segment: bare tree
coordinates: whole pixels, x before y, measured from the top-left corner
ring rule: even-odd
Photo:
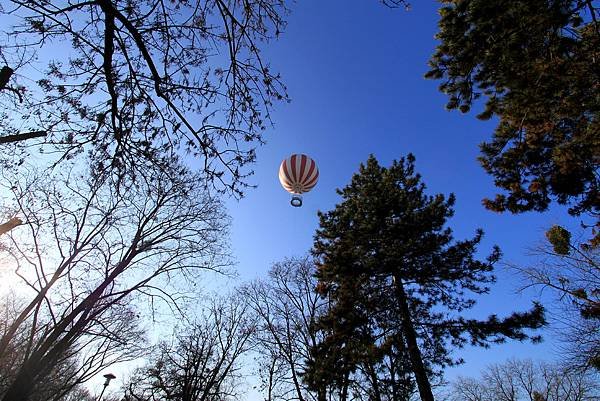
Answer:
[[[21,220],[17,217],[13,217],[4,223],[0,224],[0,235],[4,234],[16,227],[22,224],[22,220]]]
[[[563,367],[559,365],[540,362],[536,363],[530,360],[511,360],[501,364],[491,365],[483,371],[480,379],[460,377],[453,383],[450,399],[460,401],[584,401],[599,400],[600,392],[596,375],[590,371],[578,371]]]
[[[532,253],[537,257],[536,264],[528,267],[510,266],[519,272],[526,282],[525,288],[531,287],[550,292],[554,299],[556,308],[550,314],[555,327],[563,341],[563,356],[574,366],[582,368],[593,367],[600,370],[600,248],[589,246],[585,240],[571,239],[571,233],[559,226],[553,226],[546,234],[548,242],[534,249]]]
[[[302,401],[317,400],[325,400],[327,395],[324,388],[316,392],[309,391],[302,381],[301,376],[310,357],[309,348],[316,345],[319,341],[314,325],[317,317],[326,306],[326,302],[320,298],[314,290],[316,283],[314,276],[315,268],[309,257],[298,259],[287,259],[283,262],[274,264],[269,272],[269,279],[256,281],[242,288],[241,292],[257,315],[259,320],[258,330],[254,339],[258,348],[260,365],[259,374],[265,396],[267,401],[284,400],[297,400]]]
[[[240,360],[250,349],[250,338],[255,328],[254,319],[247,312],[247,306],[240,297],[215,298],[202,316],[191,323],[182,325],[174,334],[172,341],[162,341],[146,366],[138,369],[133,375],[126,386],[126,400],[134,401],[159,401],[163,400],[186,401],[199,401],[234,400],[239,398],[242,377]]]
[[[267,279],[256,281],[242,287],[241,292],[257,315],[259,323],[254,339],[259,363],[258,372],[262,390],[267,401],[322,401],[331,400],[408,401],[415,391],[414,379],[408,369],[406,350],[391,338],[387,338],[381,346],[381,358],[365,361],[354,371],[340,378],[345,384],[341,386],[312,386],[305,383],[304,376],[307,366],[312,363],[314,357],[310,351],[321,344],[325,333],[316,326],[317,320],[328,309],[328,300],[321,297],[316,290],[317,282],[315,276],[316,268],[310,256],[300,258],[291,258],[272,265]],[[340,366],[345,361],[339,360]]]
[[[83,382],[108,364],[140,356],[142,331],[137,327],[138,316],[146,299],[150,307],[163,303],[175,312],[201,271],[209,269],[221,271],[228,262],[224,252],[224,237],[228,220],[222,211],[220,202],[203,189],[196,186],[197,180],[182,169],[162,170],[148,170],[144,180],[124,187],[114,175],[87,175],[85,171],[75,168],[53,174],[47,173],[28,181],[16,181],[8,184],[14,192],[19,213],[25,217],[25,225],[7,235],[10,240],[3,248],[3,253],[11,257],[16,273],[31,296],[0,337],[0,358],[4,355],[19,331],[27,330],[27,347],[14,378],[1,396],[4,401],[25,401],[34,385],[48,375],[50,370],[71,353],[78,357],[75,382]]]
[[[11,71],[3,87],[5,121],[0,142],[16,142],[29,138],[28,133],[47,133],[46,140],[51,145],[45,152],[57,152],[57,161],[68,159],[85,150],[92,157],[96,170],[114,169],[132,172],[141,161],[160,167],[172,162],[172,153],[186,154],[196,159],[194,165],[205,173],[205,178],[239,194],[248,171],[243,168],[255,159],[254,147],[262,142],[262,132],[269,123],[273,101],[285,100],[287,96],[278,74],[273,72],[261,54],[261,47],[283,30],[286,11],[283,0],[220,0],[177,2],[158,0],[81,0],[75,1],[11,0],[2,4],[0,11],[13,26],[0,42],[0,58]],[[27,133],[18,130],[25,125]]]
[[[92,396],[86,388],[82,386],[79,386],[70,392],[62,399],[59,401],[97,401],[96,397]]]
[[[83,389],[77,384],[78,357],[70,349],[49,372],[43,381],[38,381],[30,392],[30,401],[61,401],[72,394],[82,394]],[[14,378],[18,371],[28,345],[28,335],[31,328],[24,325],[15,335],[0,359],[0,394],[3,394]],[[23,300],[13,290],[2,296],[0,300],[0,323],[3,331],[10,326],[18,315],[20,310],[23,306]]]

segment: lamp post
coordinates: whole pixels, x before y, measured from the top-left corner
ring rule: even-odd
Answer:
[[[106,379],[103,385],[103,388],[101,392],[99,398],[98,396],[98,401],[101,401],[103,395],[111,380],[117,377],[115,375],[111,373],[108,373],[103,375]]]

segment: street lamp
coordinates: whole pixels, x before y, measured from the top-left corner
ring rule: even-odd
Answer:
[[[103,385],[103,388],[98,399],[98,401],[101,401],[103,395],[111,380],[117,377],[115,375],[111,373],[108,373],[103,375],[106,379]]]

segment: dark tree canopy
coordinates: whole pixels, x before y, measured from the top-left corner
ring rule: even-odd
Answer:
[[[600,212],[599,166],[600,159],[600,47],[599,2],[590,0],[443,0],[437,38],[441,41],[430,61],[431,70],[425,76],[441,80],[440,90],[449,95],[448,108],[468,112],[480,96],[486,98],[485,108],[477,117],[484,120],[496,117],[498,123],[491,139],[481,145],[480,161],[487,172],[494,177],[496,185],[505,192],[483,201],[490,210],[518,213],[531,210],[544,211],[553,200],[569,206],[572,215],[591,214],[597,218]]]
[[[453,238],[452,231],[445,223],[453,214],[454,196],[427,195],[420,177],[415,171],[413,155],[409,155],[387,168],[381,167],[372,155],[347,186],[338,192],[343,199],[333,210],[320,214],[320,227],[316,233],[313,251],[317,259],[318,291],[331,302],[329,312],[320,319],[320,325],[327,335],[323,343],[313,349],[313,361],[306,378],[317,385],[321,381],[343,382],[344,376],[355,369],[358,364],[370,359],[376,360],[392,346],[400,358],[410,365],[423,400],[432,399],[423,394],[435,372],[447,365],[463,361],[452,356],[452,349],[469,344],[483,346],[504,342],[506,338],[522,340],[529,338],[525,328],[538,328],[544,323],[543,310],[538,304],[530,312],[516,313],[503,319],[493,314],[486,320],[467,319],[461,313],[475,305],[474,295],[485,294],[494,280],[493,265],[501,255],[496,248],[486,260],[475,259],[476,248],[482,237],[481,230],[471,239],[459,241]]]

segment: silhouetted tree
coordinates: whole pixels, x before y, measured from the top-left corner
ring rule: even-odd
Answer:
[[[36,382],[42,381],[57,364],[72,352],[78,358],[77,381],[84,381],[111,363],[139,357],[143,346],[143,334],[137,325],[146,300],[154,312],[162,305],[176,312],[185,295],[190,293],[203,270],[222,271],[227,262],[224,240],[228,220],[221,209],[221,203],[202,188],[197,187],[197,179],[180,169],[158,171],[148,170],[154,174],[124,190],[117,176],[85,175],[85,169],[74,167],[69,171],[46,172],[41,176],[31,173],[28,180],[22,178],[22,169],[16,179],[5,184],[15,192],[16,206],[25,223],[2,237],[8,240],[0,250],[15,269],[14,273],[26,290],[27,298],[12,322],[5,328],[0,339],[0,359],[10,347],[17,333],[26,329],[27,346],[12,382],[0,396],[6,401],[26,401]]]
[[[543,310],[537,303],[530,312],[516,313],[502,320],[493,314],[486,320],[466,319],[460,313],[472,307],[476,301],[469,295],[489,292],[488,284],[493,282],[492,268],[501,255],[497,247],[484,262],[473,258],[482,235],[480,230],[472,240],[456,241],[446,223],[453,213],[454,195],[446,199],[443,195],[427,196],[419,175],[414,172],[414,156],[410,155],[387,168],[381,167],[372,155],[354,176],[350,184],[338,192],[343,200],[331,211],[319,214],[320,226],[316,233],[313,251],[318,261],[319,292],[331,302],[328,311],[318,322],[327,335],[324,341],[313,349],[307,380],[314,385],[333,382],[344,388],[347,384],[346,378],[363,362],[374,358],[390,340],[409,362],[422,400],[433,400],[430,381],[435,369],[462,361],[451,359],[451,349],[469,344],[484,346],[504,342],[506,338],[527,340],[526,328],[538,328],[544,323]]]
[[[247,303],[239,297],[214,298],[201,316],[191,322],[182,324],[174,333],[172,341],[162,340],[156,351],[145,366],[137,369],[129,380],[125,397],[129,401],[216,401],[235,400],[239,398],[242,374],[240,370],[240,360],[249,350],[251,345],[249,339],[255,329],[254,315],[248,313]]]
[[[482,371],[480,378],[459,377],[453,384],[450,399],[458,401],[590,401],[598,399],[600,389],[597,383],[597,377],[591,372],[586,372],[571,370],[558,365],[528,360],[511,360],[504,363],[491,365]]]
[[[553,226],[546,234],[548,242],[534,249],[533,254],[536,258],[535,264],[526,267],[513,266],[527,282],[526,287],[533,287],[550,292],[557,303],[556,313],[551,314],[553,323],[564,343],[563,358],[576,367],[585,368],[592,366],[600,370],[600,260],[598,248],[590,246],[580,239],[573,238],[570,232],[559,226]]]
[[[328,302],[317,293],[316,266],[310,257],[286,259],[273,265],[270,270],[268,278],[254,282],[242,287],[241,292],[257,315],[258,325],[254,340],[259,358],[259,374],[266,401],[285,400],[314,401],[339,400],[343,398],[337,387],[325,382],[315,386],[306,385],[305,375],[312,358],[311,351],[322,343],[325,333],[317,327],[318,319],[325,314],[328,308]],[[380,352],[380,357],[364,361],[347,379],[346,399],[379,401],[388,400],[392,401],[407,400],[414,389],[412,380],[404,374],[406,363],[399,355],[403,355],[391,340]]]
[[[80,385],[81,374],[78,354],[75,349],[69,349],[48,372],[44,379],[36,382],[30,392],[29,401],[65,401],[76,394],[82,395],[85,391]],[[32,328],[24,323],[13,336],[9,345],[0,356],[0,395],[2,395],[10,385],[18,372],[30,346],[30,333]],[[0,335],[5,335],[7,330],[18,316],[24,301],[14,291],[10,291],[0,297]]]
[[[122,174],[135,174],[141,164],[161,168],[173,161],[172,154],[186,154],[194,158],[194,168],[203,171],[206,179],[239,194],[243,187],[243,178],[251,172],[244,168],[255,159],[254,147],[262,142],[262,132],[269,123],[272,102],[287,99],[284,87],[261,54],[261,47],[283,30],[286,10],[283,0],[183,2],[102,0],[78,1],[12,0],[3,4],[0,11],[12,25],[0,46],[0,58],[13,73],[4,92],[3,127],[0,142],[14,142],[27,137],[21,130],[47,132],[45,153],[58,152],[56,160],[69,159],[82,152],[91,157],[96,170],[116,169]]]
[[[257,330],[253,338],[259,358],[259,376],[266,401],[294,399],[300,401],[326,400],[327,388],[319,388],[313,393],[303,384],[302,375],[306,368],[309,349],[319,343],[321,337],[315,329],[316,320],[325,310],[326,304],[315,291],[316,280],[314,276],[315,266],[309,258],[292,258],[274,264],[269,271],[268,278],[250,283],[241,288],[241,293],[257,316]]]
[[[542,211],[547,209],[552,200],[572,206],[568,211],[576,216],[586,212],[593,216],[597,226],[600,212],[599,160],[600,148],[600,99],[597,95],[600,84],[600,24],[598,20],[600,9],[598,2],[590,0],[506,0],[498,1],[476,0],[443,0],[437,37],[440,43],[430,62],[431,69],[426,77],[444,80],[439,89],[450,96],[447,108],[468,112],[479,97],[486,97],[485,108],[477,117],[486,120],[496,116],[498,124],[490,141],[481,145],[481,162],[486,171],[493,176],[498,187],[506,191],[492,200],[486,199],[485,204],[490,210],[518,213],[530,210]]]

